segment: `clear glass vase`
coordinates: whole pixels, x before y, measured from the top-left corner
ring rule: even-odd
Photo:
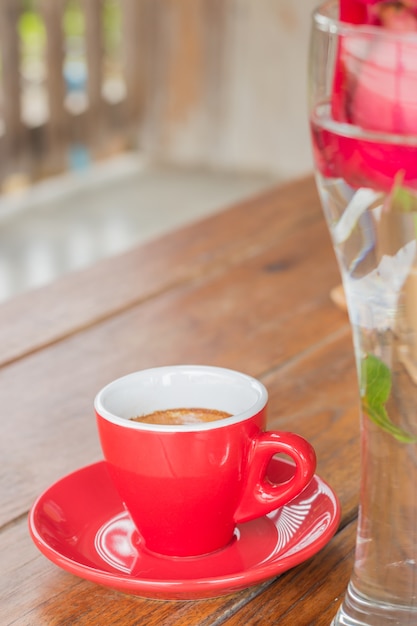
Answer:
[[[417,625],[417,33],[409,34],[390,32],[378,26],[356,26],[339,22],[338,1],[329,1],[313,14],[310,56],[310,121],[317,185],[342,278],[352,331],[357,370],[361,412],[361,472],[360,501],[354,567],[344,600],[333,622],[333,626],[388,625]]]

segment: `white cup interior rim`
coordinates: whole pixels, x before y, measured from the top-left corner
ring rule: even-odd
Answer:
[[[245,420],[260,412],[267,405],[268,395],[266,388],[259,380],[239,371],[214,366],[198,365],[173,365],[140,370],[114,380],[99,391],[94,400],[95,411],[100,417],[120,426],[137,430],[179,432],[201,431],[225,427]],[[182,425],[172,425],[150,424],[134,421],[129,418],[139,415],[144,415],[160,409],[191,408],[208,408],[230,412],[232,417],[211,422]]]

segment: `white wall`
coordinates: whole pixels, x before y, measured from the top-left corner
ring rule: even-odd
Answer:
[[[147,113],[141,135],[143,147],[164,160],[267,172],[286,179],[311,171],[312,163],[307,120],[307,67],[311,13],[318,0],[178,0],[170,3],[159,3],[154,19],[154,37],[150,53]]]

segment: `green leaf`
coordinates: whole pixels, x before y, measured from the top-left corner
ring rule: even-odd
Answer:
[[[417,238],[417,193],[403,186],[403,182],[405,174],[405,170],[399,170],[394,179],[394,183],[390,194],[388,197],[389,199],[388,210],[406,213],[411,213],[414,224],[415,237]]]
[[[413,443],[417,442],[417,437],[410,434],[393,424],[388,415],[385,405],[389,398],[391,391],[391,372],[387,365],[375,356],[369,353],[362,361],[362,366],[361,370],[362,380],[365,385],[365,393],[362,399],[362,409],[369,417],[373,422],[386,432],[390,434],[401,443]]]
[[[391,201],[390,205],[392,209],[397,211],[404,212],[410,212],[417,213],[417,197],[415,193],[410,190],[406,188],[401,186],[395,185],[392,192]]]
[[[391,372],[387,365],[375,356],[369,353],[362,363],[362,374],[364,377],[366,388],[366,399],[370,407],[377,407],[385,404],[390,396],[391,388]]]

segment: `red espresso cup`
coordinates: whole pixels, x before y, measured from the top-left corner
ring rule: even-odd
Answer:
[[[225,547],[233,538],[237,524],[262,516],[284,505],[297,496],[312,479],[316,464],[314,449],[305,439],[293,433],[276,431],[265,431],[268,394],[263,384],[246,374],[222,368],[198,365],[177,365],[138,371],[111,382],[98,393],[94,403],[101,446],[113,481],[147,549],[168,556],[194,556],[206,554]],[[227,412],[232,416],[214,421],[180,425],[143,423],[130,419],[157,411],[195,407]],[[286,475],[281,483],[270,483],[267,474],[268,465],[275,454],[283,454],[294,459],[294,471],[290,478]]]

